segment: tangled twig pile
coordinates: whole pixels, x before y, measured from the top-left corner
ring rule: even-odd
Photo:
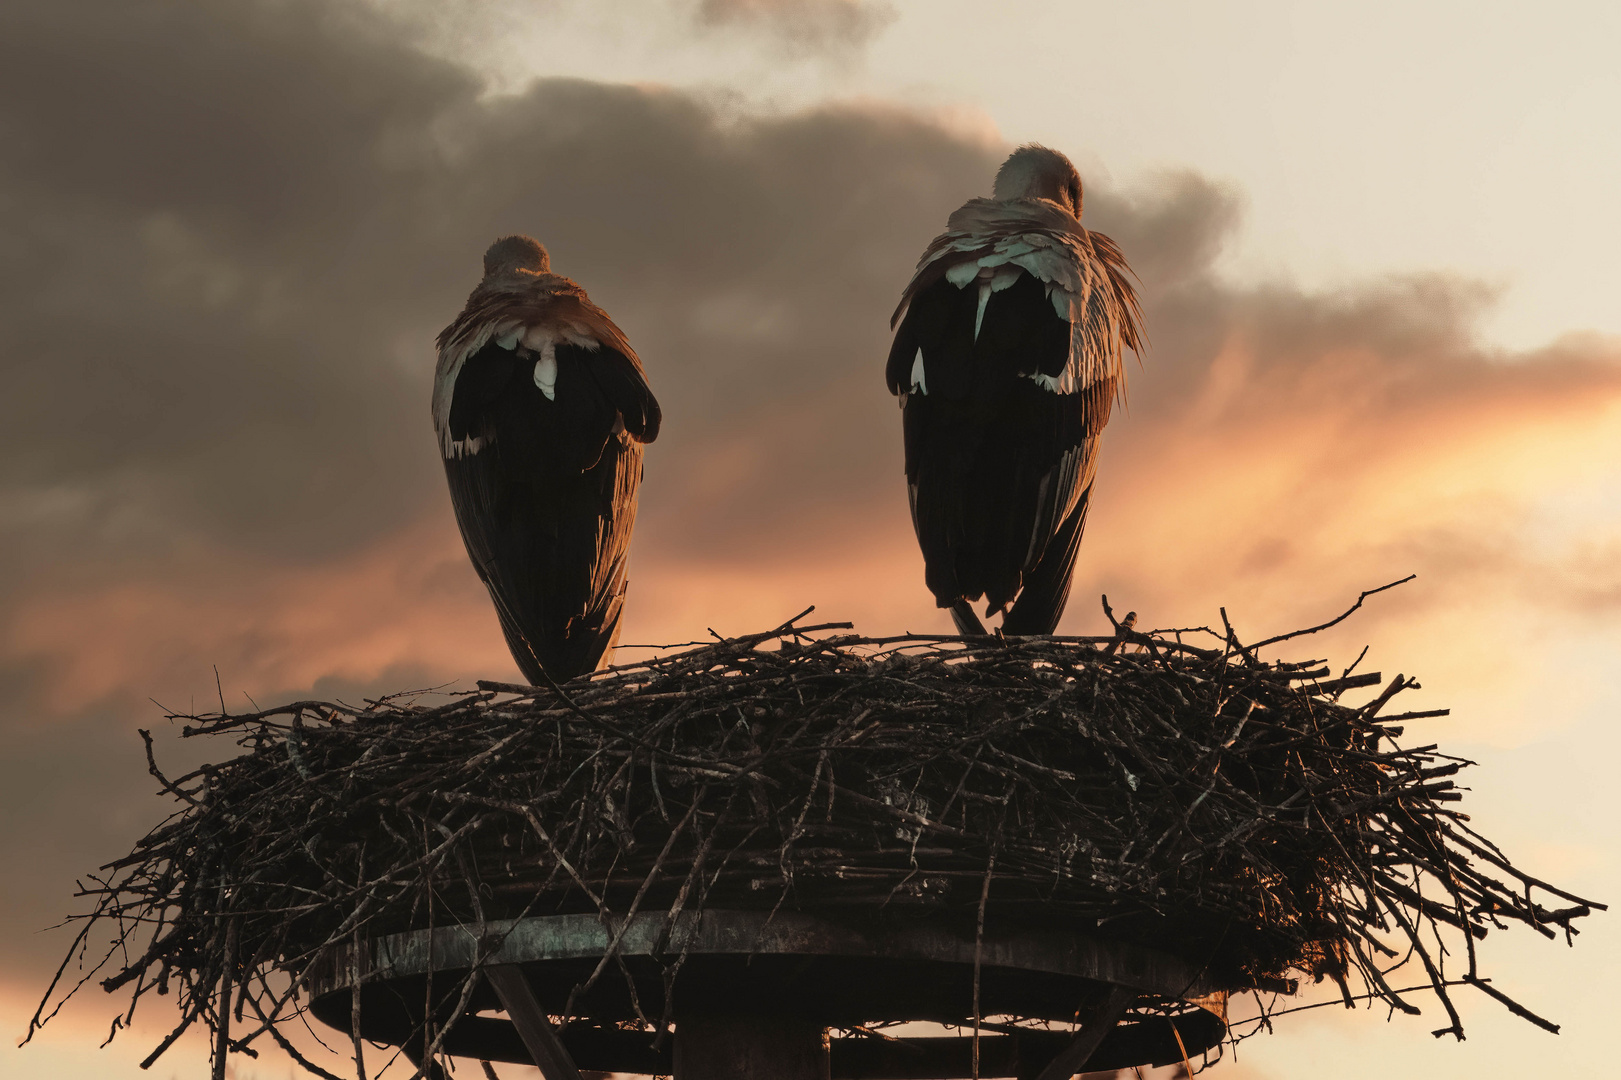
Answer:
[[[488,684],[431,708],[412,695],[352,706],[306,700],[247,715],[185,716],[185,735],[233,735],[245,752],[172,781],[150,766],[180,808],[85,890],[96,902],[73,953],[102,925],[116,929],[105,988],[141,996],[177,985],[181,1025],[152,1058],[199,1018],[238,1051],[266,1033],[296,1055],[279,1028],[298,1011],[302,977],[336,946],[382,932],[530,914],[788,907],[845,919],[932,918],[963,928],[1063,928],[1170,949],[1233,988],[1273,987],[1294,971],[1416,1013],[1386,975],[1414,960],[1462,1037],[1448,988],[1467,981],[1545,1027],[1478,975],[1474,940],[1515,921],[1551,937],[1597,906],[1520,872],[1457,811],[1453,776],[1468,763],[1426,746],[1400,748],[1401,725],[1439,712],[1385,713],[1393,698],[1416,683],[1398,676],[1361,708],[1338,703],[1339,694],[1380,677],[1331,673],[1319,663],[1266,663],[1238,640],[1229,627],[1206,649],[1183,641],[1192,631],[1137,634],[1127,621],[1113,638],[862,638],[833,623],[727,639],[603,672],[560,689]],[[61,996],[54,982],[35,1023]],[[1544,908],[1538,890],[1565,903]]]

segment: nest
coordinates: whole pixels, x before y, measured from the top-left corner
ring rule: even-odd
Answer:
[[[235,738],[241,755],[170,781],[158,770],[146,732],[148,764],[179,809],[83,890],[96,904],[34,1021],[60,1006],[73,957],[130,1001],[177,986],[180,1024],[148,1062],[198,1019],[215,1031],[219,1059],[267,1034],[312,1070],[280,1030],[300,1011],[303,980],[333,949],[365,935],[523,915],[788,908],[849,920],[932,918],[964,932],[1059,928],[1171,950],[1232,989],[1283,989],[1291,975],[1336,981],[1344,996],[1419,1011],[1388,976],[1405,964],[1446,1010],[1444,1033],[1463,1034],[1449,991],[1467,982],[1547,1028],[1478,973],[1475,940],[1518,921],[1551,938],[1598,906],[1522,873],[1459,812],[1455,775],[1469,763],[1427,746],[1401,747],[1402,726],[1446,711],[1392,712],[1391,702],[1417,682],[1397,676],[1360,708],[1339,703],[1343,691],[1383,680],[1308,662],[1262,662],[1258,650],[1323,627],[1243,646],[1231,629],[1136,633],[1129,618],[1109,638],[860,638],[845,624],[796,626],[705,644],[546,689],[489,682],[438,705],[421,692],[353,706],[304,700],[248,715],[181,716],[185,735]],[[111,928],[117,944],[97,966],[83,961],[95,928]]]

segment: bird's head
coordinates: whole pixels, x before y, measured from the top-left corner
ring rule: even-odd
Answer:
[[[994,182],[993,195],[996,199],[1040,198],[1055,202],[1069,210],[1079,219],[1082,212],[1082,183],[1078,172],[1065,154],[1037,144],[1027,144],[1017,148],[999,168]]]
[[[485,278],[501,275],[510,275],[519,271],[531,274],[550,273],[550,262],[548,252],[539,242],[525,235],[510,235],[497,240],[486,251],[483,262]]]

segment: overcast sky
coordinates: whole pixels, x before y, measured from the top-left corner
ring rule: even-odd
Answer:
[[[1066,631],[1096,630],[1099,592],[1158,626],[1209,623],[1222,605],[1252,637],[1320,620],[1368,587],[1419,574],[1311,651],[1422,677],[1426,703],[1456,710],[1424,732],[1481,761],[1468,809],[1529,867],[1589,895],[1621,896],[1612,761],[1621,598],[1621,332],[1615,31],[1609,8],[1545,5],[1536,21],[1482,4],[1361,5],[1355,20],[1299,5],[853,3],[845,0],[151,2],[10,0],[0,11],[0,410],[10,441],[0,463],[0,956],[0,1017],[18,1035],[64,937],[35,932],[73,909],[72,879],[119,854],[159,816],[133,729],[161,722],[153,703],[206,706],[219,680],[230,704],[517,676],[452,521],[427,413],[433,336],[458,310],[495,235],[527,231],[616,318],[642,355],[667,423],[647,462],[623,641],[667,642],[770,625],[810,604],[872,632],[948,628],[927,594],[905,511],[898,414],[881,381],[889,313],[919,251],[1018,140],[1039,139],[1072,154],[1087,181],[1086,223],[1118,240],[1142,280],[1151,344],[1111,425]],[[1500,984],[1569,1027],[1557,1040],[1468,998],[1469,1043],[1435,1044],[1430,1024],[1322,1009],[1245,1046],[1229,1077],[1578,1073],[1608,1056],[1608,1012],[1584,992],[1621,960],[1617,931],[1601,918],[1575,950],[1507,937],[1486,944]],[[97,1053],[111,1004],[97,992],[26,1050],[0,1049],[6,1077],[133,1076],[163,1017]],[[183,1043],[167,1068],[194,1076],[206,1051]],[[165,740],[172,761],[229,752]],[[271,1061],[237,1074],[281,1077]]]

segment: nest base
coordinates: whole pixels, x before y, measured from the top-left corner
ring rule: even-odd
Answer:
[[[242,752],[172,780],[159,769],[147,731],[147,768],[175,801],[175,812],[85,886],[94,903],[29,1027],[32,1033],[90,978],[131,998],[178,988],[180,1021],[144,1063],[149,1066],[195,1022],[215,1036],[215,1080],[223,1080],[227,1055],[268,1037],[313,1075],[340,1080],[285,1038],[315,991],[317,1015],[349,1029],[356,1075],[365,1075],[364,1036],[398,1046],[433,1080],[443,1053],[565,1063],[630,1071],[668,1073],[681,1016],[791,1015],[852,1034],[830,1048],[834,1076],[964,1076],[1044,1076],[1097,1051],[1087,1068],[1179,1061],[1217,1044],[1224,1021],[1191,1001],[1207,989],[1287,989],[1291,974],[1333,981],[1348,1005],[1364,999],[1416,1014],[1410,995],[1429,990],[1447,1015],[1439,1034],[1464,1034],[1451,990],[1468,984],[1543,1029],[1559,1030],[1483,977],[1478,941],[1515,923],[1568,941],[1598,905],[1521,871],[1457,809],[1465,760],[1400,742],[1404,727],[1447,710],[1387,711],[1416,681],[1398,675],[1360,707],[1340,695],[1384,680],[1317,661],[1263,661],[1262,651],[1343,622],[1376,588],[1333,621],[1246,645],[1230,626],[1138,633],[1130,616],[1104,638],[858,637],[844,624],[796,625],[700,645],[546,688],[488,682],[437,705],[414,693],[364,703],[299,701],[245,715],[180,716],[184,735],[235,738]],[[984,1037],[905,1044],[868,1027],[916,1018],[977,1028]],[[1065,1049],[1068,1021],[1096,1017]],[[107,930],[113,939],[100,958],[83,954]],[[1127,1027],[1090,1046],[1124,1011]]]
[[[560,1039],[578,1068],[629,1073],[751,1076],[749,1071],[688,1067],[636,1023],[637,1013],[657,1015],[667,995],[679,999],[674,1047],[703,1042],[702,1057],[747,1059],[752,1042],[723,1036],[722,1027],[743,1025],[784,1052],[831,1027],[855,1032],[874,1022],[929,1021],[971,1028],[976,1002],[981,1016],[1016,1015],[1061,1023],[1099,1011],[1118,987],[1138,999],[1139,1010],[1106,1037],[1087,1063],[1090,1070],[1175,1063],[1213,1047],[1225,1036],[1225,992],[1209,984],[1194,966],[1154,950],[1072,934],[1034,933],[967,939],[928,925],[855,927],[797,913],[713,910],[669,920],[664,912],[604,923],[593,915],[537,917],[483,926],[461,925],[390,935],[337,950],[311,984],[313,1014],[349,1034],[358,994],[362,1038],[401,1046],[434,1027],[422,1013],[430,979],[454,986],[478,968],[519,968],[541,1009],[552,1015],[589,1015],[595,1023],[565,1026]],[[831,1076],[855,1078],[953,1077],[973,1075],[973,1039],[966,1037],[899,1039],[859,1035],[831,1040]],[[512,1022],[478,1014],[503,1008],[497,993],[487,983],[476,989],[464,1016],[443,1036],[442,1050],[454,1056],[528,1064],[534,1059]],[[979,1038],[980,1076],[1034,1076],[1071,1043],[1074,1034],[1060,1027],[997,1034],[993,1025]],[[599,980],[589,1001],[569,996],[613,950],[625,978]],[[681,1017],[703,1018],[704,1039],[695,1028],[684,1036]]]

